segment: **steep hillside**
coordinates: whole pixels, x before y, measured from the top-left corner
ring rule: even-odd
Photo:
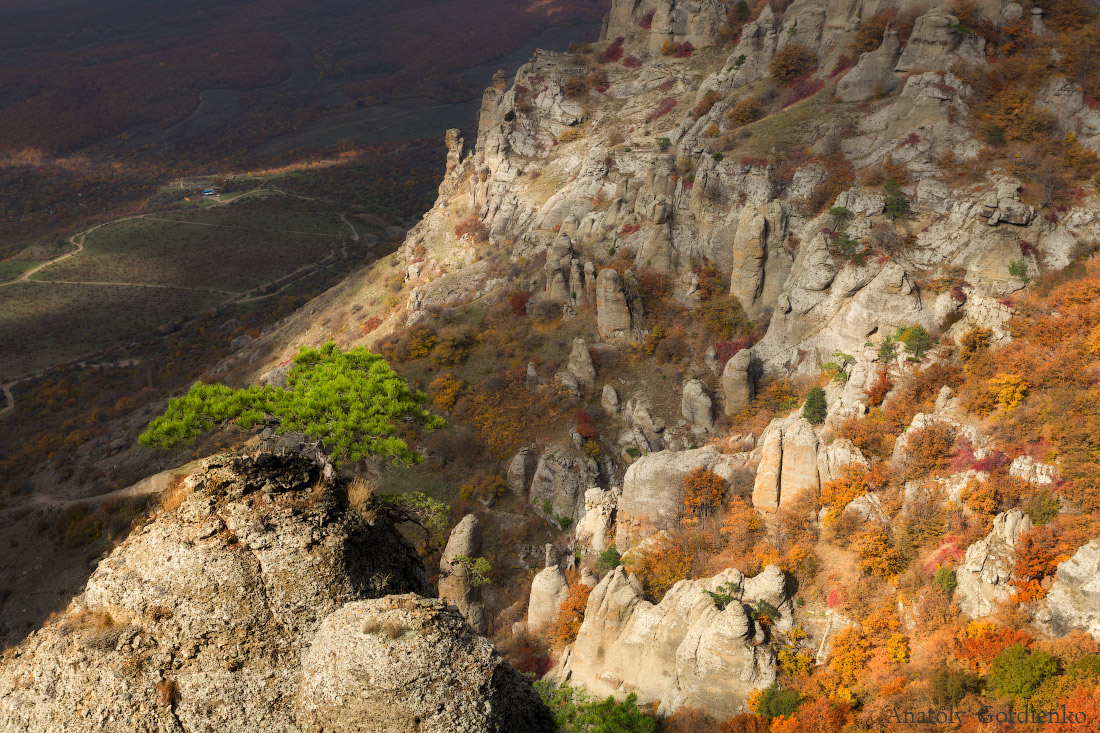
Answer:
[[[401,434],[426,460],[400,470],[369,458],[343,468],[370,477],[382,494],[421,490],[451,504],[464,551],[443,551],[440,593],[490,635],[517,669],[644,707],[668,730],[886,730],[894,712],[956,707],[977,731],[977,712],[1068,709],[1092,717],[1100,699],[1100,607],[1095,590],[1100,510],[1095,433],[1100,216],[1096,184],[1100,132],[1092,54],[1100,35],[1094,9],[1085,3],[855,3],[814,0],[763,4],[663,0],[613,3],[598,43],[561,54],[540,52],[509,81],[501,73],[484,95],[477,141],[470,146],[453,130],[438,201],[396,253],[331,290],[220,364],[209,376],[232,385],[281,384],[300,345],[365,345],[382,354],[450,422],[446,430]]]

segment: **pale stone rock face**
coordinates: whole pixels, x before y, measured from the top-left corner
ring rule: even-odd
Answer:
[[[919,68],[924,69],[947,68],[955,60],[977,65],[983,64],[985,39],[973,34],[965,34],[955,30],[959,24],[958,19],[939,9],[934,9],[916,20],[908,42],[897,63],[895,70],[899,72],[907,72]]]
[[[685,383],[682,391],[681,410],[683,417],[690,425],[703,431],[708,432],[713,429],[713,401],[705,385],[698,380],[692,379]]]
[[[522,497],[526,497],[535,466],[535,458],[530,448],[522,448],[513,458],[510,462],[507,471],[507,479],[509,487],[513,494]]]
[[[538,701],[537,694],[501,659],[488,641],[465,630],[462,619],[439,601],[409,594],[351,603],[326,618],[302,661],[302,676],[294,703],[295,719],[301,730],[311,731],[422,731],[426,733],[540,731],[551,730],[548,712]],[[255,720],[246,730],[271,730],[270,724]]]
[[[979,618],[993,614],[998,604],[1011,598],[1016,589],[1009,583],[1015,563],[1015,546],[1020,534],[1031,529],[1032,525],[1031,519],[1018,508],[997,515],[988,537],[971,545],[967,550],[964,560],[956,572],[958,583],[956,593],[960,608],[970,618]]]
[[[532,581],[527,618],[528,627],[532,629],[538,629],[556,621],[560,607],[568,595],[568,584],[564,573],[558,565],[551,565],[538,573]]]
[[[630,576],[620,567],[604,577],[590,595],[584,621],[570,655],[555,675],[582,684],[598,697],[613,695],[620,699],[634,691],[642,702],[659,702],[661,710],[671,713],[682,707],[700,708],[723,718],[739,713],[750,692],[766,686],[776,679],[774,655],[766,645],[756,644],[763,634],[742,605],[764,599],[781,610],[775,628],[791,628],[793,611],[782,572],[771,565],[756,578],[745,578],[738,570],[728,570],[712,578],[678,582],[657,605],[644,599]],[[732,587],[735,600],[720,610],[704,590],[727,592]]]
[[[1028,456],[1021,455],[1014,459],[1010,465],[1009,470],[1010,475],[1020,478],[1041,486],[1053,484],[1057,477],[1057,472],[1054,466],[1038,462]]]
[[[1054,582],[1043,600],[1044,610],[1039,616],[1040,623],[1054,635],[1061,636],[1075,629],[1081,629],[1100,641],[1100,538],[1079,548],[1071,558],[1059,564]]]
[[[632,315],[623,288],[622,279],[615,270],[608,268],[601,271],[597,279],[596,293],[597,307],[597,324],[601,337],[609,341],[633,341],[637,338],[632,328]]]
[[[861,55],[856,66],[847,73],[837,85],[836,98],[843,102],[858,102],[872,99],[879,95],[892,93],[900,87],[900,82],[893,72],[901,53],[901,46],[895,30],[888,28],[878,49]]]
[[[753,493],[753,505],[760,511],[771,512],[788,505],[804,492],[817,492],[820,488],[818,461],[819,440],[812,426],[800,417],[774,420],[760,437],[759,463]]]
[[[620,404],[618,395],[615,389],[609,383],[603,387],[601,395],[601,406],[606,414],[610,417],[618,415],[620,410]]]
[[[539,458],[531,483],[530,498],[536,511],[545,514],[544,505],[549,502],[553,517],[546,517],[552,521],[562,518],[571,518],[574,526],[582,519],[584,511],[584,492],[599,481],[599,468],[595,461],[572,450],[559,446],[550,446]]]
[[[457,558],[464,557],[473,559],[479,556],[481,551],[481,527],[476,515],[468,514],[453,529],[440,560],[440,576],[438,584],[439,595],[441,599],[455,606],[470,626],[476,633],[485,634],[488,630],[488,618],[481,600],[480,589],[471,585],[467,566],[463,563],[455,562]]]
[[[748,407],[754,397],[755,387],[750,371],[752,356],[751,349],[743,349],[727,360],[722,372],[720,384],[723,400],[723,408],[725,415],[730,416],[738,414]]]
[[[343,716],[370,721],[375,730],[402,730],[414,716],[423,720],[422,731],[543,729],[537,700],[482,639],[472,636],[461,617],[437,601],[406,594],[430,595],[433,591],[414,550],[381,517],[370,523],[348,508],[342,483],[317,479],[321,470],[302,456],[261,454],[251,457],[218,456],[207,460],[184,484],[191,492],[179,507],[137,530],[102,562],[67,610],[0,662],[0,729],[7,731],[64,731],[205,730],[242,731],[356,729]],[[451,550],[472,548],[467,534],[460,531]],[[175,686],[169,702],[157,696],[161,681]]]
[[[587,342],[582,338],[575,338],[573,342],[567,369],[581,386],[590,389],[594,386],[596,377],[596,370],[588,350]]]
[[[594,488],[588,489],[585,493],[585,513],[577,529],[577,540],[582,543],[586,543],[594,553],[600,553],[607,549],[613,541],[615,516],[622,490]]]
[[[748,459],[746,454],[722,455],[713,445],[705,448],[675,452],[666,450],[642,456],[627,469],[623,482],[622,498],[619,504],[615,543],[620,552],[624,552],[645,537],[663,529],[671,529],[678,525],[683,507],[683,483],[686,476],[695,469],[703,468],[729,480],[736,469],[742,467]]]

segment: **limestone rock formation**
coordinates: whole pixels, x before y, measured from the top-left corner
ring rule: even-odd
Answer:
[[[516,730],[516,720],[546,731],[544,709],[485,641],[472,636],[459,616],[445,611],[442,603],[409,596],[369,601],[390,594],[433,592],[421,563],[380,511],[370,521],[350,508],[342,482],[320,478],[320,468],[303,456],[262,454],[255,456],[219,456],[205,461],[184,483],[188,493],[181,505],[136,531],[96,568],[82,593],[58,616],[0,661],[0,729],[6,731],[275,730],[407,730],[411,719],[421,717],[423,730]],[[421,685],[419,694],[409,695],[408,683]]]
[[[685,383],[682,391],[681,410],[683,416],[690,426],[704,432],[710,432],[713,428],[713,401],[705,385],[697,379],[691,379]]]
[[[596,487],[585,491],[585,513],[577,528],[576,535],[578,542],[587,544],[594,553],[604,552],[613,541],[616,512],[621,495],[621,489],[603,489]]]
[[[720,386],[723,399],[723,410],[725,415],[732,416],[741,412],[749,406],[755,394],[755,386],[750,370],[752,358],[751,349],[742,349],[727,360],[721,375]]]
[[[575,378],[578,383],[588,389],[594,387],[596,376],[596,370],[589,352],[586,340],[582,338],[575,338],[573,342],[567,368],[568,372]]]
[[[804,492],[817,492],[820,488],[820,476],[818,468],[819,438],[810,423],[800,417],[774,420],[761,436],[759,446],[759,463],[752,496],[753,505],[760,511],[771,512],[788,505]]]
[[[1074,629],[1084,630],[1100,641],[1100,539],[1096,539],[1078,549],[1072,557],[1058,565],[1056,577],[1043,601],[1044,611],[1039,613],[1039,620],[1053,635],[1061,636]]]
[[[536,464],[535,458],[530,448],[521,448],[509,463],[507,471],[507,479],[509,487],[513,494],[522,497],[526,497]]]
[[[597,324],[601,337],[609,341],[633,341],[637,340],[636,323],[637,317],[632,311],[623,287],[623,282],[618,272],[606,267],[598,275],[596,288]]]
[[[958,583],[956,593],[960,608],[969,617],[978,618],[990,615],[995,611],[998,603],[1008,600],[1015,593],[1015,588],[1009,584],[1015,563],[1015,547],[1019,534],[1032,528],[1031,519],[1018,508],[997,515],[990,532],[985,539],[977,541],[968,548],[963,562],[956,572]]]
[[[534,508],[553,522],[567,517],[575,527],[584,514],[584,496],[587,489],[599,483],[600,472],[599,467],[593,459],[574,450],[553,444],[539,457],[530,487],[530,500]]]
[[[603,388],[601,394],[601,406],[607,416],[612,417],[618,415],[620,408],[619,396],[613,386],[606,384]]]
[[[745,605],[763,599],[781,611],[774,627],[780,630],[792,628],[793,608],[782,571],[770,565],[759,575],[749,579],[733,568],[708,579],[682,581],[673,586],[658,605],[644,599],[638,587],[621,567],[606,575],[592,591],[577,639],[553,675],[583,685],[597,697],[613,695],[620,699],[634,691],[641,702],[658,702],[662,711],[670,714],[682,707],[701,708],[720,718],[738,714],[749,694],[772,683],[776,677],[774,650],[761,642],[768,632],[753,620]],[[731,594],[735,600],[720,608],[706,590]]]
[[[480,555],[482,542],[480,523],[475,515],[467,514],[453,529],[440,559],[440,575],[438,585],[439,595],[441,599],[455,606],[470,626],[476,633],[485,634],[488,630],[488,618],[484,607],[481,602],[481,594],[479,588],[471,584],[468,565],[458,559],[463,558],[474,559]]]
[[[673,528],[678,525],[683,508],[683,482],[688,473],[699,468],[707,469],[728,480],[736,469],[744,466],[748,458],[746,454],[727,455],[720,453],[713,445],[704,448],[677,452],[666,450],[641,457],[627,469],[623,482],[622,498],[619,503],[615,542],[620,552],[624,552],[645,537],[659,530]]]
[[[900,87],[900,82],[893,72],[901,53],[901,45],[898,39],[896,30],[888,28],[884,33],[881,45],[875,50],[861,55],[856,65],[837,83],[836,98],[843,102],[857,102],[869,100],[881,95],[892,93]]]
[[[301,678],[294,703],[295,722],[302,731],[413,731],[426,733],[551,731],[550,715],[530,686],[500,658],[488,641],[465,628],[462,618],[437,600],[406,594],[347,604],[325,619],[301,661]],[[222,730],[272,730],[270,722],[255,719],[249,726]]]
[[[957,61],[979,66],[984,60],[984,38],[975,34],[961,31],[958,19],[940,9],[934,9],[916,19],[908,42],[894,69],[899,72],[908,72],[918,68],[925,69],[945,68]]]
[[[550,565],[538,573],[532,581],[527,616],[528,627],[532,629],[538,629],[556,621],[560,607],[568,595],[568,583],[562,569],[557,565]]]

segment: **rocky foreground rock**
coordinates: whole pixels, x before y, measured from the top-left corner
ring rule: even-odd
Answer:
[[[486,640],[473,634],[458,612],[437,600],[415,551],[395,532],[384,512],[350,509],[344,484],[322,478],[318,467],[302,456],[261,454],[255,457],[214,457],[184,482],[187,495],[181,504],[137,531],[101,563],[70,607],[0,661],[0,731],[416,731],[420,732],[549,730],[548,714],[529,685],[500,658]]]

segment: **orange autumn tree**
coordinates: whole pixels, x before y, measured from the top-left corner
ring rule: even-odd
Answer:
[[[684,477],[683,488],[684,516],[682,521],[686,524],[692,524],[711,516],[720,508],[727,489],[727,481],[720,476],[704,468],[697,468]]]
[[[1024,603],[1042,598],[1047,593],[1041,584],[1044,578],[1054,573],[1056,565],[1062,558],[1058,555],[1054,533],[1049,525],[1035,527],[1021,536],[1016,545],[1016,557],[1011,584],[1017,588],[1015,602]]]
[[[559,615],[553,631],[553,644],[560,648],[572,643],[575,639],[583,622],[591,588],[579,582],[570,586],[567,597],[559,609]]]
[[[855,463],[846,464],[837,478],[822,485],[821,492],[821,503],[828,507],[825,523],[834,522],[846,505],[855,499],[871,491],[879,491],[886,486],[888,478],[884,463],[878,462],[871,468]]]

